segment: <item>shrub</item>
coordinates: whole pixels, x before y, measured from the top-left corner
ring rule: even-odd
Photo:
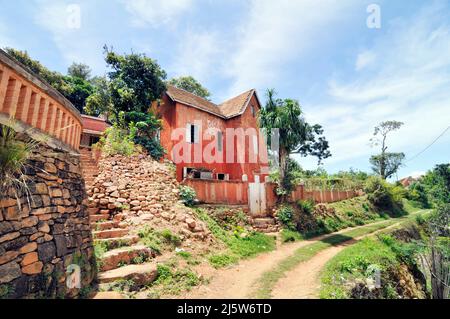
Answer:
[[[294,211],[292,207],[287,205],[285,205],[278,209],[277,213],[277,217],[279,221],[289,229],[291,230],[295,230],[296,226],[294,222]]]
[[[313,200],[309,199],[305,200],[299,200],[297,203],[298,206],[300,210],[304,213],[309,215],[310,214],[314,211],[315,203]]]
[[[192,206],[195,204],[196,196],[197,196],[195,190],[192,188],[188,186],[180,186],[179,191],[179,195],[183,202],[186,206]]]
[[[19,199],[22,195],[26,195],[28,200],[31,195],[28,178],[25,174],[26,164],[33,150],[38,144],[36,141],[25,142],[19,141],[16,131],[14,129],[14,123],[12,118],[7,125],[0,124],[0,200],[4,195],[8,196],[12,189],[20,209],[21,207],[21,203]]]
[[[137,147],[133,141],[134,137],[134,133],[121,128],[116,124],[112,125],[114,126],[108,128],[100,140],[95,146],[98,147],[107,155],[114,155],[118,154],[126,156],[130,156],[140,152],[139,147]]]
[[[282,242],[293,242],[303,240],[303,237],[299,232],[287,229],[283,229],[281,232],[281,238]]]
[[[380,178],[376,177],[371,177],[367,180],[364,191],[367,193],[368,199],[374,206],[380,209],[394,210],[394,214],[397,209],[402,208],[402,200],[406,195],[404,188],[400,186],[394,186],[385,181]]]

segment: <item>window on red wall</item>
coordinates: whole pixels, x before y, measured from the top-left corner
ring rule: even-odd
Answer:
[[[255,109],[255,108],[252,104],[251,106],[251,113],[254,118],[256,114]]]
[[[217,134],[217,146],[218,152],[222,152],[223,148],[223,133],[220,131],[218,131]]]

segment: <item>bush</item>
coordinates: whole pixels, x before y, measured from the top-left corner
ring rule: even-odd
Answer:
[[[380,178],[376,177],[370,177],[367,181],[364,190],[366,193],[370,202],[376,207],[380,209],[394,210],[395,211],[403,206],[402,199],[406,196],[406,192],[403,187],[399,186],[394,186],[385,181]]]
[[[121,128],[116,124],[112,125],[114,126],[108,128],[100,140],[101,141],[95,145],[98,147],[107,155],[114,155],[118,154],[126,156],[130,156],[136,154],[140,151],[133,141],[134,137],[134,133]]]
[[[292,230],[296,230],[296,226],[294,222],[294,211],[292,207],[290,206],[285,205],[278,209],[277,213],[277,217],[279,221],[289,229]]]
[[[315,203],[313,200],[309,199],[305,200],[299,200],[297,203],[298,206],[300,210],[304,213],[309,215],[310,214],[314,211]]]
[[[186,206],[192,206],[195,204],[196,196],[197,196],[195,190],[192,188],[188,186],[180,186],[179,191],[179,195],[183,202]]]

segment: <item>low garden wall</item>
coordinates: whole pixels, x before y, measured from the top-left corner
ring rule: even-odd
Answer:
[[[184,185],[192,187],[196,191],[198,200],[203,203],[212,204],[244,205],[248,204],[248,182],[234,181],[206,180],[185,179],[183,182]]]

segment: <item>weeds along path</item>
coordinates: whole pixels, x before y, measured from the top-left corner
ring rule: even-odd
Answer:
[[[239,264],[227,268],[217,269],[205,264],[199,266],[195,269],[198,273],[206,278],[210,278],[209,284],[197,287],[190,291],[180,295],[179,298],[201,299],[206,298],[210,299],[227,298],[231,299],[236,298],[261,297],[259,293],[255,293],[261,289],[261,279],[265,274],[270,273],[273,269],[277,269],[280,264],[294,255],[297,250],[314,245],[325,245],[326,249],[329,241],[347,239],[353,239],[343,235],[348,232],[357,232],[357,234],[364,229],[370,228],[371,232],[389,226],[385,223],[394,224],[397,220],[389,220],[374,223],[349,229],[345,229],[335,233],[324,235],[307,240],[293,243],[279,245],[276,250],[268,253],[261,254],[254,258],[241,261]],[[275,284],[277,280],[272,284]]]
[[[372,236],[380,232],[384,232],[390,229],[398,227],[418,214],[425,212],[420,211],[396,220],[392,223],[387,223],[385,227],[381,228],[346,241],[342,242],[320,251],[310,259],[300,263],[291,270],[286,272],[284,276],[275,283],[269,297],[276,299],[280,298],[287,299],[306,299],[319,297],[320,283],[320,274],[327,262],[347,247],[354,244],[365,237]],[[376,228],[368,227],[370,231]]]

